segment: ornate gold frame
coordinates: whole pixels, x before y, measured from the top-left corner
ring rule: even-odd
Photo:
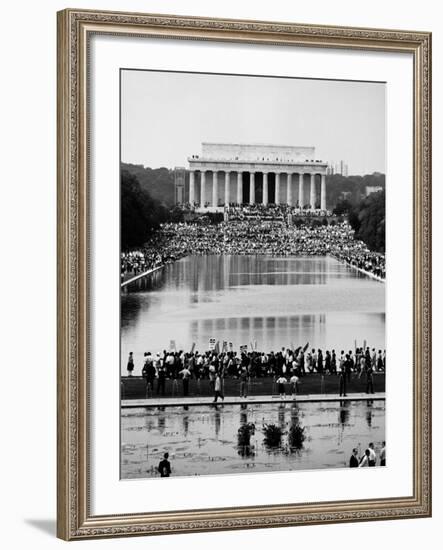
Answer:
[[[286,23],[108,12],[70,9],[58,12],[58,369],[58,536],[66,540],[101,537],[176,533],[403,518],[431,516],[431,189],[431,33],[419,32],[305,25]],[[140,513],[132,515],[92,516],[88,504],[88,451],[87,376],[88,309],[87,224],[88,215],[87,118],[87,41],[93,33],[224,41],[373,50],[411,53],[414,60],[414,261],[413,269],[414,285],[414,357],[413,496],[401,498],[198,510],[179,512]]]

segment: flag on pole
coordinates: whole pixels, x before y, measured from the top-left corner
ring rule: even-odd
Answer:
[[[308,349],[309,345],[309,342],[307,342],[303,349],[303,353],[304,352]]]

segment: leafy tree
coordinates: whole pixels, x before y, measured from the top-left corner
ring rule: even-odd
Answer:
[[[337,204],[335,208],[333,210],[333,214],[338,215],[340,215],[339,216],[344,214],[349,213],[352,208],[352,206],[350,202],[346,199],[344,200],[340,200]]]
[[[378,172],[361,176],[343,176],[339,174],[330,175],[326,176],[326,181],[327,203],[328,208],[332,209],[344,198],[342,194],[346,194],[346,200],[353,206],[357,205],[361,200],[362,196],[365,196],[367,186],[378,187],[385,189],[385,175]]]
[[[349,222],[355,231],[356,238],[363,240],[371,250],[385,253],[385,191],[379,191],[368,196],[349,213]]]
[[[175,203],[174,171],[164,167],[154,169],[140,165],[122,163],[121,168],[135,176],[139,182],[141,189],[148,192],[150,196],[166,206],[172,207]],[[187,173],[185,178],[188,178]]]
[[[121,247],[123,251],[135,247],[142,246],[151,232],[159,227],[159,224],[167,220],[168,214],[166,208],[157,201],[151,197],[149,193],[141,189],[140,185],[137,178],[126,170],[122,170],[121,175]]]

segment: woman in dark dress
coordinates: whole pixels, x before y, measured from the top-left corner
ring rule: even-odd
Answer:
[[[127,366],[128,376],[132,376],[132,371],[133,373],[134,367],[133,352],[130,352],[129,354]]]

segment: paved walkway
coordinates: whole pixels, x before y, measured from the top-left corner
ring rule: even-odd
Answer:
[[[159,407],[172,406],[185,406],[206,405],[213,404],[213,397],[198,397],[162,398],[152,397],[154,398],[142,399],[121,400],[121,408]],[[349,394],[345,397],[337,395],[325,394],[314,394],[298,395],[295,401],[299,403],[308,402],[330,402],[343,401],[372,400],[385,400],[385,392],[379,392],[374,394],[358,393]],[[279,395],[273,396],[264,396],[250,396],[246,398],[236,397],[226,397],[224,401],[220,400],[217,403],[227,405],[251,403],[290,403],[294,402],[291,396],[287,396],[284,400]]]

